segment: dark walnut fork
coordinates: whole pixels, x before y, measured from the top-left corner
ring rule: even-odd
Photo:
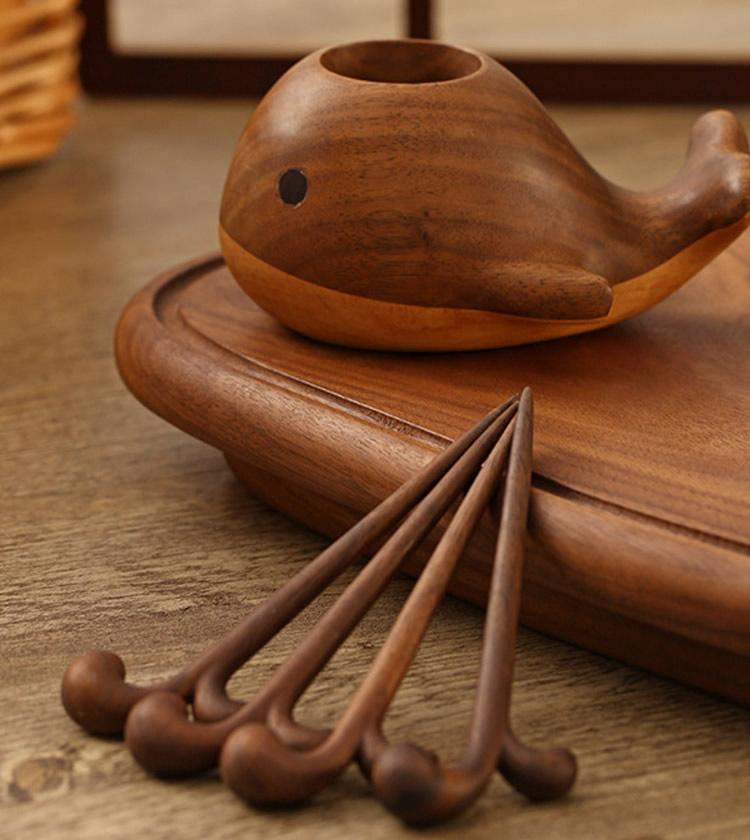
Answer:
[[[533,406],[529,388],[499,406],[316,558],[257,609],[176,676],[147,689],[127,684],[121,658],[107,651],[93,651],[72,662],[63,678],[62,699],[68,714],[90,733],[123,733],[134,757],[147,769],[161,775],[188,775],[220,764],[223,777],[233,790],[254,804],[300,801],[324,788],[356,757],[384,805],[410,824],[434,823],[461,812],[481,794],[496,767],[515,788],[536,801],[567,793],[576,778],[576,760],[567,749],[535,750],[520,742],[509,726],[509,706],[520,596],[522,564],[531,473]],[[384,716],[412,660],[457,563],[483,512],[496,498],[501,500],[500,525],[490,590],[478,684],[467,749],[458,767],[443,767],[433,754],[411,744],[389,744],[380,730]],[[366,676],[337,725],[329,732],[313,730],[294,721],[294,704],[376,600],[406,559],[464,491],[464,496]],[[226,685],[232,674],[334,580],[361,552],[388,537],[319,622],[251,700],[243,704],[227,696]]]
[[[129,711],[142,697],[159,692],[168,692],[192,701],[194,714],[197,720],[221,719],[236,711],[239,704],[227,697],[224,689],[231,675],[349,566],[362,550],[382,537],[424,496],[480,436],[507,410],[515,405],[517,398],[512,398],[491,412],[424,469],[385,500],[296,575],[264,603],[184,669],[169,679],[150,687],[138,687],[124,682],[125,668],[119,656],[108,651],[91,651],[72,662],[63,678],[62,699],[68,714],[85,729],[93,734],[122,734]]]

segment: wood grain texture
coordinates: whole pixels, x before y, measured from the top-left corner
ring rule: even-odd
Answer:
[[[286,325],[315,338],[365,348],[440,350],[505,346],[599,328],[635,314],[673,292],[750,224],[750,157],[745,133],[732,113],[720,109],[701,116],[692,130],[687,161],[672,182],[660,189],[641,192],[624,189],[601,177],[580,155],[532,92],[497,62],[477,52],[428,41],[372,41],[319,50],[298,63],[269,92],[252,115],[238,143],[227,178],[221,212],[222,249],[232,274],[255,301]],[[288,191],[289,178],[299,187]]]
[[[3,840],[159,838],[410,838],[374,799],[355,769],[304,808],[275,811],[251,810],[210,775],[184,784],[156,782],[134,763],[120,742],[90,737],[68,720],[59,701],[60,678],[69,659],[95,644],[123,651],[135,682],[157,680],[191,659],[318,553],[327,542],[254,499],[232,478],[219,454],[144,410],[121,384],[112,360],[112,330],[125,301],[164,266],[216,247],[215,223],[225,170],[248,106],[159,100],[155,102],[84,102],[69,141],[51,164],[0,174],[0,349],[0,471],[0,648],[0,836]],[[522,628],[519,637],[512,705],[514,729],[530,743],[568,743],[578,756],[581,775],[571,798],[532,808],[497,779],[466,816],[434,833],[442,837],[568,840],[589,837],[622,840],[744,840],[750,833],[746,795],[750,780],[750,720],[745,709]],[[386,721],[390,739],[408,738],[436,748],[444,761],[460,756],[470,715],[484,613],[451,598],[441,608]],[[668,176],[697,109],[594,109],[556,110],[555,117],[609,176],[639,187],[653,185]],[[318,727],[335,721],[412,584],[401,578],[303,699],[299,718]],[[309,610],[229,686],[238,697],[247,697],[322,614],[328,600]]]

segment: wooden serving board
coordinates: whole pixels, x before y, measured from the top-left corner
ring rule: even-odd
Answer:
[[[253,304],[233,281],[219,256],[201,259],[160,275],[129,302],[117,329],[116,354],[123,379],[140,400],[167,420],[224,451],[234,472],[252,491],[291,517],[331,537],[344,530],[495,404],[529,383],[535,392],[534,474],[522,611],[523,623],[577,644],[750,704],[750,236],[745,235],[680,291],[650,311],[602,331],[536,345],[492,351],[420,355],[357,351],[319,344],[289,332]],[[492,555],[492,527],[486,520],[454,577],[451,591],[478,604],[485,599]],[[417,572],[425,553],[410,560],[406,571]]]

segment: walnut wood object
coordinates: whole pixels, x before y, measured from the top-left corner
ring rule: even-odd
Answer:
[[[310,341],[286,330],[258,308],[239,289],[219,257],[203,259],[161,275],[131,300],[119,324],[116,349],[121,375],[136,395],[150,408],[179,427],[226,452],[231,467],[251,491],[290,516],[334,538],[346,530],[495,404],[499,393],[511,393],[530,381],[537,396],[536,443],[522,609],[526,625],[750,705],[750,531],[747,514],[750,497],[750,332],[746,327],[750,302],[750,241],[747,234],[677,293],[652,310],[606,330],[538,345],[465,354],[409,355],[346,350]],[[448,586],[451,592],[479,604],[487,602],[492,535],[484,521]],[[404,568],[414,574],[426,558],[418,551]]]
[[[460,813],[480,795],[496,768],[531,799],[544,800],[565,794],[576,778],[576,761],[566,749],[538,751],[521,744],[510,729],[508,717],[532,460],[532,396],[529,389],[495,409],[412,479],[374,509],[221,640],[175,677],[148,690],[126,684],[123,662],[111,652],[94,651],[74,661],[63,676],[62,699],[68,714],[91,732],[109,734],[123,731],[134,756],[149,770],[177,776],[210,768],[220,759],[223,778],[238,793],[254,803],[296,802],[307,798],[334,780],[357,755],[378,796],[390,810],[412,824],[434,823]],[[446,589],[450,576],[506,471],[475,707],[466,754],[458,768],[443,768],[435,755],[413,745],[389,745],[382,732],[382,721]],[[474,478],[361,685],[338,724],[330,733],[313,731],[293,721],[294,704],[381,593],[404,560],[447,511],[475,474]],[[403,520],[315,627],[249,703],[241,704],[228,698],[225,687],[231,675],[346,568],[363,548],[382,539]],[[187,720],[187,701],[192,703],[194,721]]]
[[[157,691],[171,692],[192,699],[198,719],[221,718],[234,709],[233,704],[227,705],[225,686],[231,674],[342,572],[370,544],[377,543],[426,493],[456,460],[497,417],[514,403],[514,398],[491,412],[442,455],[363,518],[341,538],[267,602],[262,611],[253,614],[233,631],[175,676],[150,689],[141,689],[123,683],[124,665],[107,652],[94,652],[79,659],[68,669],[63,684],[63,702],[70,716],[91,733],[106,735],[122,733],[130,709],[142,698]],[[163,764],[152,768],[165,772],[186,770],[184,761],[171,766]],[[172,757],[165,753],[159,760],[166,763]],[[107,685],[106,693],[101,691],[101,685]]]
[[[596,173],[569,142],[534,95],[504,67],[480,53],[430,41],[360,42],[319,50],[288,71],[256,108],[240,139],[227,178],[221,212],[221,248],[233,275],[253,300],[279,320],[305,335],[346,346],[399,350],[476,349],[520,344],[597,329],[637,314],[670,295],[750,225],[750,158],[746,136],[733,115],[725,110],[706,113],[694,126],[686,162],[671,184],[643,194],[615,186]]]

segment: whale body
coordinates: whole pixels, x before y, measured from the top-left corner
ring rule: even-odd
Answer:
[[[683,283],[750,224],[750,156],[745,135],[732,113],[713,110],[699,119],[692,132],[686,162],[670,184],[644,193],[623,189],[603,178],[583,159],[529,89],[499,63],[477,52],[428,41],[393,41],[343,45],[314,52],[286,73],[263,99],[242,133],[227,177],[220,215],[220,233],[225,259],[235,278],[257,303],[289,327],[315,338],[358,347],[435,350],[502,346],[566,335],[611,324],[653,305]]]

